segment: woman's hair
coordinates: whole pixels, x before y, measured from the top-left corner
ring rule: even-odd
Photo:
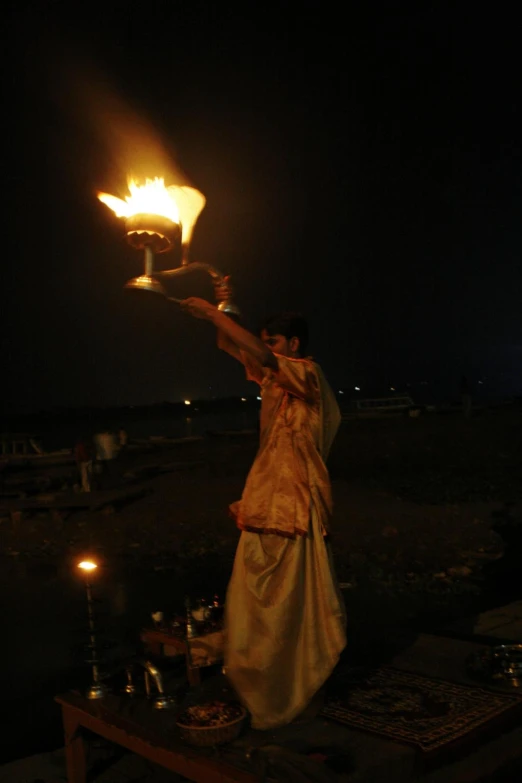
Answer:
[[[301,357],[306,355],[307,346],[308,346],[309,333],[307,321],[301,314],[294,312],[284,312],[270,317],[261,325],[260,331],[265,330],[271,336],[279,334],[289,339],[296,337],[299,339],[299,353]]]

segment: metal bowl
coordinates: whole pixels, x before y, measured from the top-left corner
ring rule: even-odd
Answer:
[[[475,653],[468,657],[466,664],[468,673],[472,676],[493,683],[505,684],[515,687],[522,687],[522,644],[497,645]]]
[[[184,714],[177,719],[176,724],[180,732],[181,738],[186,742],[190,744],[202,747],[209,747],[224,744],[231,742],[238,737],[242,730],[246,721],[247,713],[245,709],[237,704],[239,714],[228,722],[213,726],[198,726],[187,724],[184,720]]]
[[[127,241],[135,248],[141,250],[148,246],[156,253],[162,253],[170,250],[173,246],[177,246],[181,252],[181,226],[166,217],[152,214],[135,214],[126,219]]]

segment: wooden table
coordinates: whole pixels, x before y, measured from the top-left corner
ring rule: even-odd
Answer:
[[[211,632],[203,633],[199,636],[189,639],[183,634],[178,635],[161,630],[150,628],[144,628],[141,632],[141,640],[144,644],[146,650],[156,656],[183,654],[186,659],[187,676],[190,686],[199,685],[201,681],[201,669],[210,666],[221,663],[223,658],[223,629],[217,629]]]
[[[206,756],[203,751],[198,751],[182,744],[175,726],[175,713],[154,711],[150,704],[144,704],[141,716],[129,716],[118,711],[118,698],[113,696],[102,700],[91,701],[75,693],[58,695],[55,700],[61,705],[65,737],[65,748],[68,783],[87,783],[86,752],[83,733],[88,730],[152,762],[181,775],[196,783],[258,783],[258,778],[249,772],[228,762]]]

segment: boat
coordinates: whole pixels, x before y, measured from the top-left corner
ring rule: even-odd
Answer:
[[[33,466],[43,467],[69,464],[75,462],[72,449],[60,449],[47,452],[42,448],[40,436],[29,433],[7,433],[0,435],[1,456],[0,458],[3,469]]]
[[[355,398],[346,403],[342,410],[342,420],[344,421],[355,418],[374,418],[398,414],[410,413],[419,409],[409,395],[398,395],[394,396],[367,398],[358,399]]]

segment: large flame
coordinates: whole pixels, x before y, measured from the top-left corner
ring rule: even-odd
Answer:
[[[163,216],[176,223],[180,222],[179,210],[171,195],[165,186],[163,178],[157,177],[153,179],[146,179],[145,185],[140,185],[131,178],[127,184],[131,195],[125,196],[125,201],[109,194],[99,193],[98,198],[113,210],[118,217],[128,218],[137,214],[151,214]]]
[[[196,221],[205,205],[206,200],[203,194],[194,188],[187,186],[172,186],[166,187],[163,178],[157,177],[153,179],[146,179],[145,185],[140,185],[131,178],[128,183],[130,195],[126,196],[124,200],[102,192],[98,193],[98,198],[104,203],[119,217],[127,218],[139,214],[150,214],[163,216],[182,226],[182,244],[187,245],[190,241]]]

